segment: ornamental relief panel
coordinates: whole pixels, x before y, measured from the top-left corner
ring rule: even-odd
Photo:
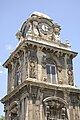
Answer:
[[[34,60],[30,60],[29,63],[30,63],[29,66],[30,77],[32,78],[36,78],[36,76],[35,71],[36,73],[35,69],[36,65],[34,64],[36,64]]]
[[[73,76],[73,67],[71,58],[69,59],[67,59],[67,68],[68,80],[68,84],[73,86],[74,85]]]
[[[73,67],[70,63],[68,66],[67,64],[67,68],[68,80],[68,84],[73,86],[74,85],[73,78]]]
[[[37,78],[37,59],[36,52],[32,50],[31,52],[30,50],[29,57],[29,69],[28,67],[29,71],[29,77],[33,78]]]

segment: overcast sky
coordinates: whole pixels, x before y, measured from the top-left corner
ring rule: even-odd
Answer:
[[[46,14],[52,18],[53,20],[53,22],[57,22],[61,27],[62,28],[60,36],[62,41],[65,43],[66,39],[68,39],[71,45],[72,50],[76,51],[78,52],[78,56],[74,59],[74,76],[75,82],[78,87],[80,87],[80,69],[79,71],[80,65],[80,0],[0,0],[0,99],[4,96],[6,95],[7,87],[7,71],[6,69],[2,67],[2,65],[8,57],[13,50],[14,50],[16,45],[18,42],[18,41],[15,35],[16,33],[21,27],[24,21],[35,11],[41,12]],[[3,113],[3,106],[0,102],[0,115],[4,114]]]

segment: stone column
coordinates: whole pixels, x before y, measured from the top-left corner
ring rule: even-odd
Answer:
[[[25,105],[25,120],[29,120],[28,117],[28,98],[26,96]]]
[[[73,106],[73,120],[76,120],[75,109]]]
[[[12,72],[11,70],[10,72],[10,65],[11,65],[10,63],[8,70],[8,75],[7,88],[7,93],[9,94],[11,91],[12,83],[11,85],[12,79],[12,74],[11,76]]]
[[[68,120],[70,120],[70,112],[68,107],[67,110]]]
[[[19,60],[19,66],[20,64],[19,69],[19,79],[18,83],[20,86],[21,83],[21,78],[22,80],[21,76],[22,78],[21,74],[22,70],[21,72],[21,61],[20,56],[18,56]]]
[[[11,62],[12,68],[12,72],[11,85],[11,91],[14,90],[14,79],[16,78],[14,78],[15,66],[13,62]]]
[[[78,116],[78,120],[80,120],[80,107],[78,105],[78,114],[77,112]]]
[[[27,63],[28,64],[27,68],[28,76],[29,79],[30,75],[29,69],[30,71],[29,65],[30,67],[29,59],[30,51],[28,51]]]
[[[75,120],[80,120],[80,114],[78,106],[75,106]]]
[[[69,106],[70,118],[70,120],[74,120],[73,117],[74,119],[73,107],[74,106]]]
[[[22,81],[25,81],[26,79],[26,52],[25,47],[23,50],[24,54],[24,58],[23,69],[23,77]]]
[[[40,108],[40,120],[43,120],[43,105],[41,103]]]
[[[44,116],[45,119],[43,120],[47,120],[47,109],[48,105],[46,101],[45,104],[45,109],[44,107],[45,111]]]
[[[29,100],[29,105],[28,114],[29,116],[28,115],[28,120],[33,120],[33,107],[32,100]]]
[[[35,119],[36,115],[35,112],[36,114],[36,108],[35,110],[36,107],[35,106],[37,105],[33,104],[33,120],[37,120]]]
[[[24,120],[24,99],[22,99],[22,113],[21,118],[22,116],[21,120]]]
[[[35,120],[40,120],[40,106],[38,105],[36,105],[35,110]]]
[[[68,102],[68,105],[70,104],[69,91],[68,93],[65,89],[64,94],[64,98],[66,102],[67,104]],[[68,119],[69,120],[70,120],[70,116],[71,112],[70,114],[70,108],[68,107],[70,106],[66,106],[67,113]]]

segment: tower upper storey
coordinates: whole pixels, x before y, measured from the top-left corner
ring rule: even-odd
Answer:
[[[77,54],[77,53],[71,50],[70,45],[67,40],[65,44],[63,43],[62,42],[59,35],[60,35],[61,26],[56,23],[53,22],[51,18],[46,15],[42,13],[36,12],[34,12],[23,24],[21,28],[17,33],[16,35],[19,41],[19,42],[16,48],[11,54],[4,64],[4,67],[8,68],[8,94],[11,90],[12,92],[17,86],[22,84],[24,81],[28,81],[30,79],[34,83],[35,81],[42,84],[55,85],[59,86],[63,84],[65,88],[65,85],[73,86],[76,84],[74,84],[73,65],[73,59]]]
[[[70,47],[70,45],[68,41],[67,40],[65,44],[63,43],[62,42],[60,36],[61,26],[57,24],[59,23],[54,23],[52,19],[48,16],[42,13],[38,12],[34,12],[23,24],[21,28],[17,33],[16,35],[19,41],[20,44],[22,42],[20,41],[27,40],[29,37],[29,40],[31,36],[32,37],[34,38],[31,40],[35,41],[34,40],[37,42],[39,42],[53,46],[65,49],[71,50]],[[38,39],[38,40],[35,39],[39,38]]]

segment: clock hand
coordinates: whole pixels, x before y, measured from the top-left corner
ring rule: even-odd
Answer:
[[[48,31],[48,26],[42,25],[42,28],[44,31]]]

